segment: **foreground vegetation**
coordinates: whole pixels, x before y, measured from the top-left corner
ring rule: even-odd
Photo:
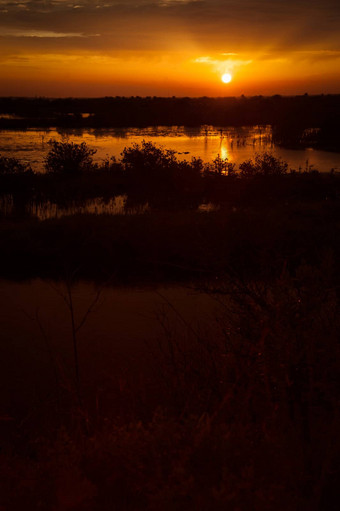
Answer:
[[[108,160],[101,168],[94,166],[85,145],[79,165],[64,165],[65,154],[75,154],[70,146],[52,146],[47,175],[36,175],[12,161],[3,161],[3,168],[11,169],[0,176],[3,195],[12,194],[17,207],[2,219],[0,237],[0,276],[9,279],[47,278],[65,282],[65,302],[70,314],[70,352],[75,354],[71,368],[56,357],[42,324],[38,323],[47,349],[43,367],[50,368],[49,389],[25,415],[20,409],[1,414],[2,444],[0,467],[4,488],[0,497],[0,507],[11,510],[99,510],[260,511],[285,510],[334,511],[339,509],[338,489],[340,460],[339,425],[339,354],[340,214],[338,174],[290,173],[286,165],[267,154],[236,168],[218,158],[207,168],[198,160],[180,163],[173,153],[146,144],[125,150],[120,161]],[[98,373],[93,387],[86,386],[80,354],[82,349],[73,315],[72,288],[77,279],[89,279],[105,285],[152,285],[181,283],[214,299],[219,306],[212,328],[201,330],[198,324],[188,324],[171,302],[159,318],[164,332],[136,368],[126,373],[114,364],[109,376]],[[148,213],[129,215],[78,215],[41,221],[26,214],[29,200],[53,200],[61,204],[100,196],[107,198],[126,191],[132,204],[149,202]],[[197,209],[202,202],[214,202],[215,209],[208,213]]]
[[[235,164],[218,156],[211,163],[205,163],[199,158],[194,158],[190,161],[178,160],[174,151],[158,147],[148,142],[125,148],[119,160],[112,157],[95,164],[93,160],[94,151],[84,143],[58,142],[50,140],[51,148],[45,160],[46,174],[34,173],[29,165],[24,164],[15,158],[0,157],[0,197],[4,203],[12,203],[11,217],[28,217],[31,205],[55,204],[59,208],[65,208],[69,205],[84,205],[87,201],[99,198],[105,202],[125,193],[128,201],[126,210],[137,208],[146,204],[153,210],[192,210],[203,204],[212,203],[216,206],[225,206],[233,208],[248,207],[253,204],[284,202],[337,200],[340,190],[340,176],[336,173],[321,174],[314,170],[297,171],[288,168],[288,164],[268,153],[257,154],[253,160],[245,161],[236,168]],[[3,207],[0,214],[7,215]]]
[[[112,371],[109,376],[98,372],[96,382],[90,387],[83,384],[85,376],[80,362],[80,380],[52,353],[47,354],[44,366],[50,367],[52,382],[23,416],[19,411],[1,417],[2,441],[0,463],[3,485],[0,502],[5,509],[138,510],[174,509],[181,510],[272,510],[303,509],[322,511],[337,511],[340,451],[338,402],[339,320],[338,288],[333,279],[335,260],[329,251],[317,264],[302,263],[291,269],[283,262],[280,273],[270,279],[240,277],[231,268],[212,282],[200,279],[201,292],[211,294],[221,306],[214,329],[202,331],[195,325],[172,319],[166,313],[160,318],[165,332],[153,347],[152,356],[140,362],[137,373],[121,371],[112,360]],[[259,265],[263,272],[268,275],[265,266]]]

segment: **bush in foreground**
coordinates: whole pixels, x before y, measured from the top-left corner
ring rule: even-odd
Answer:
[[[277,158],[270,153],[266,153],[260,154],[256,154],[255,160],[248,160],[240,164],[240,173],[241,177],[252,177],[258,175],[267,176],[280,175],[287,174],[288,164],[279,158]]]
[[[93,161],[92,157],[97,151],[89,148],[85,142],[78,144],[71,142],[60,142],[50,139],[49,144],[51,148],[45,160],[45,168],[47,172],[67,174],[76,174],[90,170],[93,166]]]
[[[22,163],[21,161],[16,158],[12,157],[5,157],[0,154],[0,175],[29,174],[33,172],[29,164]]]

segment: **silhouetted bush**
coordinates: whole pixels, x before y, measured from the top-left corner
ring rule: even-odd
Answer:
[[[6,157],[0,155],[0,175],[27,174],[25,175],[32,173],[32,170],[29,164],[25,164],[16,158]]]
[[[202,192],[202,175],[203,163],[201,159],[192,159],[191,162],[178,160],[175,151],[162,148],[157,146],[150,142],[142,141],[141,145],[136,144],[123,150],[121,162],[128,181],[133,186],[138,189],[139,194],[143,189],[146,198],[150,204],[156,207],[162,206],[171,208],[181,206],[191,207],[198,206],[200,196]]]
[[[74,174],[89,170],[93,167],[93,161],[92,157],[97,151],[89,148],[85,142],[78,144],[71,142],[60,142],[50,139],[49,144],[51,148],[45,160],[45,169],[49,172],[55,173]]]
[[[134,173],[136,172],[144,178],[155,177],[161,172],[164,174],[171,172],[171,171],[177,163],[175,151],[161,148],[156,146],[152,143],[143,140],[141,145],[134,143],[132,147],[124,148],[121,161],[126,171],[130,173]]]
[[[277,175],[282,175],[286,173],[288,168],[288,164],[281,159],[275,157],[269,153],[264,153],[262,154],[256,154],[255,160],[249,160],[241,163],[239,167],[241,172],[241,177],[252,177],[256,175],[268,176]]]
[[[235,175],[236,171],[235,168],[235,164],[228,161],[228,158],[223,158],[222,159],[220,155],[217,155],[215,159],[213,160],[211,164],[207,164],[205,169],[205,173],[206,175],[210,173],[211,172],[220,175],[230,176]]]
[[[232,176],[235,172],[235,163],[231,163],[228,159],[229,158],[223,158],[218,154],[214,160],[212,162],[212,167],[213,171],[220,175],[223,174],[227,176]]]
[[[115,156],[111,156],[102,161],[102,163],[97,166],[97,170],[100,171],[112,173],[121,173],[122,169],[122,166],[120,162],[118,162]]]

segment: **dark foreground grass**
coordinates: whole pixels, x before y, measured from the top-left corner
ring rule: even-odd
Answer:
[[[292,269],[304,261],[318,265],[325,252],[332,252],[335,260],[339,258],[339,228],[340,212],[338,201],[302,202],[297,201],[293,204],[286,204],[251,206],[242,209],[228,208],[209,213],[193,211],[160,211],[137,215],[77,215],[44,221],[28,219],[22,221],[2,220],[0,235],[0,276],[4,278],[27,279],[38,277],[60,279],[78,278],[122,284],[177,282],[206,278],[213,278],[230,269],[246,278],[265,278],[280,274],[284,265]],[[334,275],[338,279],[337,268]]]
[[[55,391],[23,420],[13,421],[2,416],[2,450],[0,456],[2,487],[0,505],[7,510],[156,510],[282,510],[336,511],[339,506],[338,491],[340,454],[338,393],[339,349],[339,312],[337,290],[333,282],[334,261],[329,253],[319,265],[301,264],[292,272],[283,266],[280,276],[266,281],[225,276],[213,284],[201,282],[201,290],[215,298],[222,305],[216,318],[218,327],[204,333],[178,316],[178,321],[170,321],[167,312],[160,318],[164,328],[158,347],[153,349],[153,357],[138,376],[114,373],[97,390],[74,384],[65,377],[65,367],[60,363],[55,366],[57,377]]]
[[[2,440],[0,468],[3,487],[0,497],[0,506],[6,510],[177,510],[284,511],[288,510],[334,511],[339,508],[338,488],[340,455],[339,432],[339,206],[337,201],[296,201],[292,203],[260,204],[241,209],[226,208],[209,214],[192,211],[154,212],[142,215],[100,216],[82,215],[41,222],[31,219],[2,221],[0,237],[0,271],[3,278],[24,279],[39,277],[64,280],[72,294],[72,283],[78,279],[89,279],[112,284],[151,284],[185,282],[214,298],[221,305],[214,328],[203,332],[180,317],[170,320],[166,312],[160,318],[165,333],[137,375],[116,373],[101,383],[99,400],[97,391],[73,376],[82,365],[75,360],[71,373],[50,353],[56,388],[36,410],[21,418],[1,416]]]

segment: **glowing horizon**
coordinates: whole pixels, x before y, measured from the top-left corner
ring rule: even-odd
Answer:
[[[128,0],[123,3],[97,1],[95,5],[88,0],[80,0],[76,5],[64,0],[42,2],[35,0],[16,2],[0,1],[0,62],[1,66],[0,95],[23,96],[112,96],[121,95],[198,96],[298,94],[340,93],[340,33],[336,14],[340,14],[340,6],[333,0],[327,0],[321,5],[315,1],[297,0],[275,5],[268,0],[247,0],[241,5],[234,0],[201,0],[172,0],[160,2],[155,0]],[[228,74],[233,78],[227,85],[221,82],[221,77]]]

